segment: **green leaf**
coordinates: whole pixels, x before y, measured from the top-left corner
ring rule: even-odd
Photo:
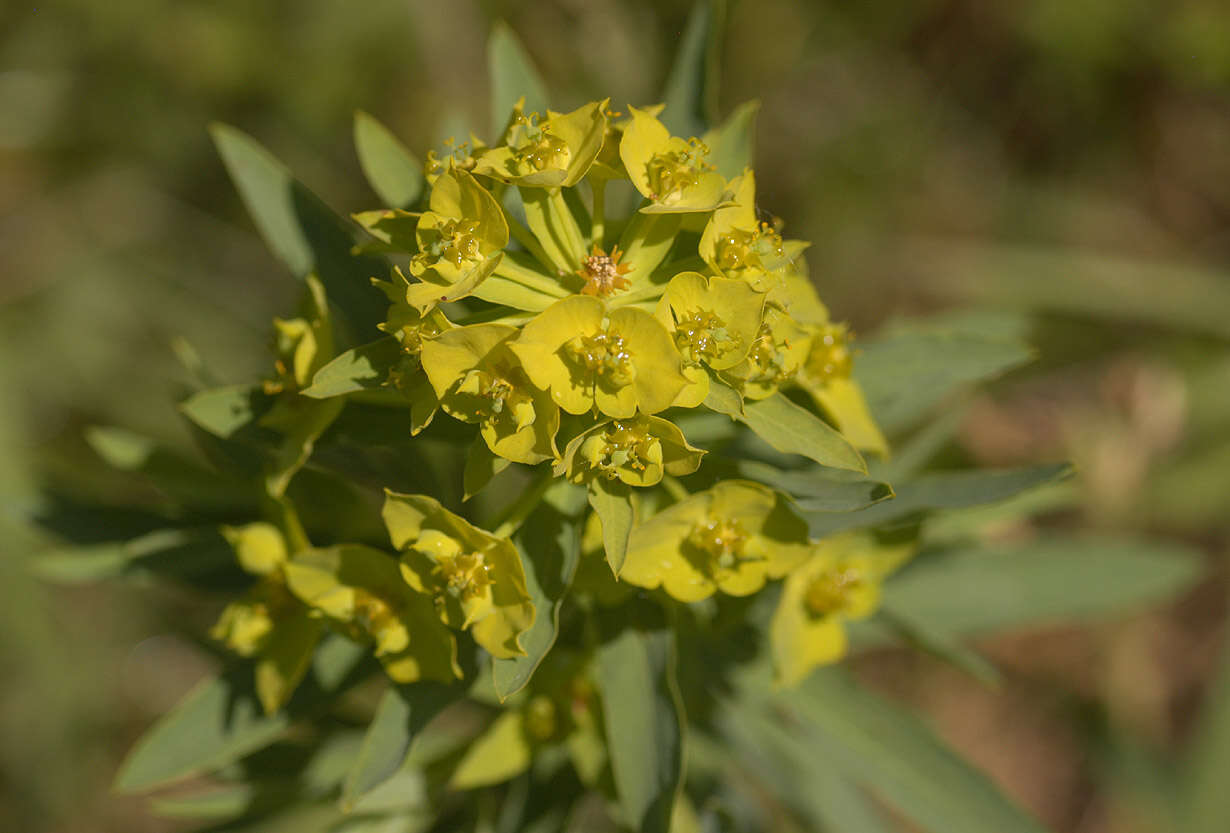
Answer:
[[[310,386],[302,391],[302,395],[314,398],[323,399],[383,387],[389,371],[400,361],[403,355],[400,342],[391,335],[344,352],[322,367],[315,375]]]
[[[799,690],[776,700],[795,715],[789,729],[806,745],[808,764],[815,760],[819,766],[836,764],[841,771],[867,787],[926,830],[941,833],[1041,833],[1045,828],[1004,797],[987,778],[946,746],[918,717],[859,686],[845,669],[829,668],[813,675]]]
[[[977,470],[929,473],[912,480],[894,482],[895,497],[860,510],[842,514],[810,511],[805,513],[812,535],[818,537],[849,528],[876,526],[909,518],[915,514],[947,509],[957,509],[999,502],[1031,489],[1069,477],[1073,470],[1069,464],[1061,463],[1002,470]]]
[[[756,121],[761,105],[757,99],[740,104],[727,120],[720,126],[705,135],[704,142],[710,149],[709,162],[714,165],[718,173],[729,179],[739,176],[745,169],[753,165]]]
[[[1187,812],[1182,820],[1181,833],[1222,833],[1230,816],[1230,792],[1226,788],[1226,776],[1230,769],[1230,641],[1226,641],[1218,674],[1205,696],[1205,706],[1193,735],[1193,745],[1184,766],[1184,795],[1181,803]]]
[[[424,182],[422,163],[381,123],[367,112],[357,111],[355,115],[354,140],[361,169],[373,189],[386,205],[393,208],[406,208],[414,204],[422,193]]]
[[[724,16],[724,3],[719,0],[697,0],[694,4],[663,91],[662,98],[666,105],[660,119],[672,134],[685,137],[700,137],[711,123],[716,120],[719,65],[718,42]]]
[[[894,492],[888,483],[868,479],[856,473],[826,468],[811,468],[799,470],[785,470],[761,462],[742,460],[736,465],[739,474],[788,493],[795,498],[796,504],[801,510],[812,512],[851,512],[863,509],[894,497]]]
[[[256,496],[246,482],[220,475],[177,453],[148,437],[115,426],[91,426],[85,430],[85,439],[92,449],[111,466],[121,471],[137,474],[175,501],[196,508],[241,510],[251,505]]]
[[[716,377],[711,375],[709,388],[703,403],[705,407],[717,413],[726,415],[736,420],[742,420],[744,415],[744,406],[741,395],[737,391]]]
[[[811,745],[758,709],[732,706],[721,711],[720,724],[724,735],[737,750],[738,760],[750,777],[760,780],[767,790],[780,796],[819,830],[858,833],[892,833],[893,829],[883,815],[853,782],[828,761],[817,755]]]
[[[139,792],[219,768],[272,743],[296,720],[314,714],[349,684],[352,673],[368,648],[337,637],[323,642],[313,662],[313,668],[285,709],[273,715],[265,715],[255,694],[251,667],[248,663],[202,683],[141,737],[120,767],[113,789],[123,793]]]
[[[682,784],[683,751],[686,722],[675,679],[675,646],[673,629],[663,624],[639,627],[628,621],[630,611],[622,608],[619,614],[612,613],[602,624],[604,638],[597,650],[597,674],[600,685],[609,754],[618,800],[627,826],[642,833],[668,833],[673,806]]]
[[[905,242],[898,249],[912,279],[945,297],[1003,307],[1025,308],[1119,322],[1132,320],[1222,337],[1230,336],[1230,285],[1223,271],[1209,270],[1180,263],[1111,256],[1079,249],[960,244],[946,241],[920,239]]]
[[[902,637],[904,642],[951,665],[986,686],[998,687],[1002,680],[997,668],[977,651],[962,644],[950,634],[938,632],[931,627],[930,623],[907,612],[891,607],[881,609],[878,615],[889,623]]]
[[[893,433],[910,427],[947,396],[966,386],[994,377],[1031,360],[1033,351],[1022,343],[1006,339],[1000,340],[947,330],[930,331],[919,329],[862,343],[854,365],[854,376],[862,387],[870,409],[886,432]]]
[[[126,542],[114,542],[76,547],[53,548],[35,555],[29,562],[31,571],[44,580],[67,584],[88,583],[127,576],[147,576],[151,574],[168,574],[187,579],[234,566],[234,553],[215,527],[195,529],[171,529],[157,530]]]
[[[510,465],[510,461],[493,453],[480,434],[471,443],[467,455],[463,472],[463,500],[468,500],[480,491],[499,473]]]
[[[1156,604],[1188,586],[1203,573],[1200,557],[1183,547],[1163,542],[1083,536],[1040,540],[1016,546],[978,547],[920,556],[908,568],[884,583],[882,604],[884,611],[927,623],[931,632],[950,638],[1023,626],[1084,621]]]
[[[636,516],[631,487],[617,480],[611,481],[600,477],[593,480],[588,489],[588,502],[600,519],[606,558],[614,574],[618,576],[626,558],[628,545]]]
[[[818,417],[790,400],[779,392],[765,399],[745,402],[742,420],[762,439],[776,450],[786,453],[802,455],[824,466],[867,474],[867,469],[863,459],[841,434]]]
[[[425,726],[446,707],[460,698],[464,692],[459,686],[442,684],[431,681],[422,681],[411,684],[390,687],[383,696],[365,735],[362,747],[347,776],[342,796],[342,809],[348,812],[370,792],[396,774],[405,762],[414,741]]]
[[[314,273],[320,280],[330,300],[346,317],[360,335],[375,335],[377,324],[384,320],[385,304],[382,295],[370,286],[370,277],[386,277],[390,266],[380,258],[352,254],[356,239],[353,227],[335,214],[311,192],[293,178],[290,171],[253,138],[230,126],[215,123],[209,130],[226,167],[259,231],[274,254],[300,279]]]
[[[238,385],[211,389],[196,393],[180,404],[179,409],[189,420],[202,429],[222,439],[229,439],[242,429],[250,425],[271,407],[273,398],[263,393],[259,385]]]
[[[562,480],[555,482],[544,496],[541,504],[525,521],[514,540],[520,551],[528,591],[536,611],[533,626],[519,638],[526,656],[494,660],[493,675],[497,695],[503,700],[522,689],[554,644],[558,635],[560,612],[565,595],[572,584],[580,557],[584,490]]]
[[[488,66],[491,94],[491,134],[498,136],[503,130],[509,119],[518,100],[525,96],[525,112],[537,112],[545,117],[549,103],[549,98],[545,84],[517,36],[505,22],[497,21],[493,26],[488,43]]]

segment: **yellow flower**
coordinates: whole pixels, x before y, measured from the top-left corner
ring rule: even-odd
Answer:
[[[847,644],[844,621],[865,618],[878,608],[882,578],[910,557],[915,547],[913,542],[888,544],[879,542],[873,533],[858,531],[824,540],[816,544],[809,559],[788,576],[770,628],[772,651],[778,682],[788,686],[796,685],[816,666],[836,661],[846,654]]]
[[[684,139],[671,136],[666,127],[653,115],[633,107],[629,108],[633,119],[624,130],[620,145],[620,156],[636,190],[652,202],[640,210],[644,213],[681,213],[711,211],[723,203],[726,197],[726,182],[706,160],[710,150],[696,138]]]
[[[453,628],[470,630],[476,642],[498,659],[524,655],[519,636],[531,627],[536,612],[526,589],[524,572],[517,550],[509,540],[496,537],[443,508],[438,501],[425,496],[399,494],[386,490],[383,518],[395,548],[401,552],[401,575],[409,587],[433,600],[440,621]]]
[[[586,483],[596,477],[617,479],[631,486],[646,487],[659,483],[664,475],[682,476],[693,473],[699,466],[704,452],[688,444],[681,431],[673,423],[657,417],[640,415],[633,418],[607,421],[590,428],[569,442],[562,459],[555,465],[556,474],[564,474],[571,482]]]
[[[609,310],[598,298],[580,295],[559,300],[525,325],[520,336],[509,345],[534,385],[549,390],[553,399],[565,411],[579,415],[595,409],[616,419],[631,417],[638,411],[653,414],[670,406],[687,381],[682,373],[680,357],[663,325],[646,311],[628,307]]]
[[[763,319],[746,358],[738,364],[724,371],[722,375],[730,383],[747,399],[756,400],[767,398],[792,381],[810,353],[811,335],[787,314],[775,306],[766,304]]]
[[[619,579],[644,588],[661,587],[676,600],[690,602],[706,598],[718,590],[730,595],[743,596],[759,591],[767,579],[782,577],[807,556],[807,527],[776,492],[758,483],[734,480],[721,482],[708,491],[697,493],[662,511],[634,529]]]
[[[608,100],[586,104],[568,114],[549,112],[546,119],[540,119],[537,113],[524,114],[522,101],[516,107],[502,146],[489,149],[478,155],[474,169],[475,174],[492,177],[503,182],[536,187],[573,187],[584,177],[602,147],[607,124],[605,112]]]
[[[464,298],[496,268],[510,236],[500,203],[470,174],[456,169],[439,176],[432,189],[428,210],[420,216],[415,233],[418,252],[410,261],[410,272],[422,282],[410,285],[406,292],[406,302],[423,313],[440,303]]]
[[[532,385],[507,343],[518,334],[516,328],[499,324],[479,324],[451,329],[434,338],[424,340],[421,347],[423,366],[445,411],[455,418],[480,425],[481,434],[492,452],[509,460],[531,465],[557,457],[554,440],[559,424],[559,409],[546,392]]]
[[[430,598],[415,591],[402,580],[397,560],[385,552],[361,545],[350,544],[299,552],[284,568],[289,589],[303,601],[355,636],[372,640],[374,652],[393,681],[404,683],[425,679],[447,682],[462,676],[454,637],[438,619]]]

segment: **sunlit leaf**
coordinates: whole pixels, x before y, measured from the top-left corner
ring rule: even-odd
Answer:
[[[355,113],[354,140],[361,168],[368,181],[384,203],[391,208],[406,208],[415,203],[422,191],[424,183],[422,163],[381,123],[367,112],[359,111]]]

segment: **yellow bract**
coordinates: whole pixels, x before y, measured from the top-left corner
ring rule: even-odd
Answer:
[[[493,536],[443,508],[438,501],[422,495],[406,495],[386,491],[383,517],[394,547],[402,553],[400,573],[407,585],[433,601],[439,620],[451,627],[470,630],[477,642],[495,657],[508,658],[525,654],[519,638],[532,624],[536,613],[526,588],[524,571],[517,550],[509,540]]]
[[[816,544],[808,560],[788,576],[770,628],[773,658],[778,681],[787,686],[798,684],[815,666],[833,662],[844,656],[848,646],[843,622],[867,617],[878,607],[881,581],[885,575],[895,569],[914,552],[914,542],[882,543],[871,532],[844,533]]]
[[[601,300],[587,296],[575,296],[558,301],[525,325],[519,337],[509,345],[535,386],[549,390],[553,399],[563,410],[576,415],[595,410],[612,417],[627,418],[638,412],[655,413],[669,407],[687,382],[682,373],[681,358],[663,324],[643,310],[627,307],[608,310]]]
[[[720,483],[658,513],[634,530],[627,555],[619,579],[648,589],[660,586],[676,600],[692,602],[705,598],[719,590],[730,595],[742,596],[757,592],[768,579],[782,577],[807,556],[807,526],[772,489],[754,482],[733,480]]]

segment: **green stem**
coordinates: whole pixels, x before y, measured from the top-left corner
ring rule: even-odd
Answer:
[[[553,297],[562,298],[569,294],[561,285],[559,281],[538,271],[517,263],[510,257],[508,252],[504,255],[492,274],[502,277]]]
[[[501,512],[493,522],[496,524],[492,534],[499,538],[509,538],[517,531],[528,516],[539,504],[543,496],[554,480],[554,474],[549,466],[538,477],[537,481]]]
[[[585,239],[576,220],[566,201],[561,188],[552,188],[548,190],[549,218],[556,228],[568,255],[578,266],[586,257]]]
[[[590,182],[592,192],[591,229],[591,237],[592,243],[605,252],[605,197],[606,179],[595,179]]]
[[[518,242],[545,268],[553,272],[557,269],[533,233],[505,210],[504,215],[512,237]]]

